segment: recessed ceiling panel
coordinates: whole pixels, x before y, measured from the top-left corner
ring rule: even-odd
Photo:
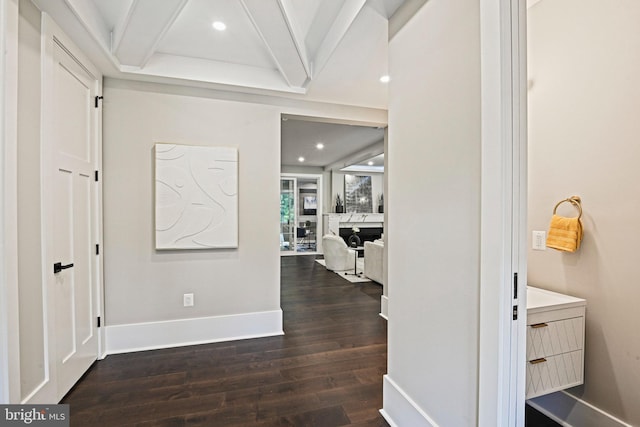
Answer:
[[[189,0],[183,10],[157,47],[156,52],[166,54],[191,57],[210,60],[245,65],[262,68],[275,69],[276,65],[246,13],[244,8],[239,0]],[[226,23],[226,30],[220,31],[213,29],[212,24],[215,20]]]
[[[315,58],[322,43],[325,39],[335,19],[338,15],[344,4],[344,0],[324,0],[320,1],[310,1],[310,6],[305,2],[293,2],[295,13],[305,38],[305,44],[310,58]]]
[[[94,4],[96,5],[109,29],[112,30],[123,21],[132,5],[133,0],[93,0]]]
[[[294,18],[299,29],[303,35],[307,35],[311,26],[315,19],[315,17],[321,7],[325,6],[321,0],[310,0],[303,2],[296,0],[289,0],[292,7]],[[330,0],[334,2],[339,0]]]
[[[343,103],[378,108],[387,108],[387,101],[388,85],[380,82],[380,77],[388,71],[388,20],[372,9],[364,7],[361,11],[323,68],[308,85],[307,95],[312,98],[323,100],[339,100]]]

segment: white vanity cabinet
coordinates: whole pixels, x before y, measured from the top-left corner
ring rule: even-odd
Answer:
[[[527,286],[527,338],[526,399],[532,398],[582,384],[584,377],[584,336],[586,300],[529,286]]]

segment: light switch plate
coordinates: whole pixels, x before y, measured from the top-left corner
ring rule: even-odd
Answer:
[[[546,231],[532,231],[532,249],[535,250],[546,250]]]

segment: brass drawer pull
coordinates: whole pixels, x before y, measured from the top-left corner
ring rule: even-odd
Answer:
[[[537,324],[532,324],[531,327],[532,328],[536,329],[539,328],[547,327],[549,325],[546,323],[539,323]]]
[[[540,359],[535,359],[530,361],[529,363],[533,365],[545,362],[548,361],[544,358],[538,358]]]

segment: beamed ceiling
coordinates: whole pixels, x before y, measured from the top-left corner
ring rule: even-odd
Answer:
[[[380,77],[387,74],[388,36],[388,20],[406,0],[32,0],[40,9],[49,14],[103,72],[108,77],[196,86],[382,109],[387,109],[387,85],[379,81]],[[224,31],[215,30],[212,25],[216,20],[227,25]],[[327,139],[320,135],[310,135],[309,140]],[[362,139],[371,138],[368,130]]]

